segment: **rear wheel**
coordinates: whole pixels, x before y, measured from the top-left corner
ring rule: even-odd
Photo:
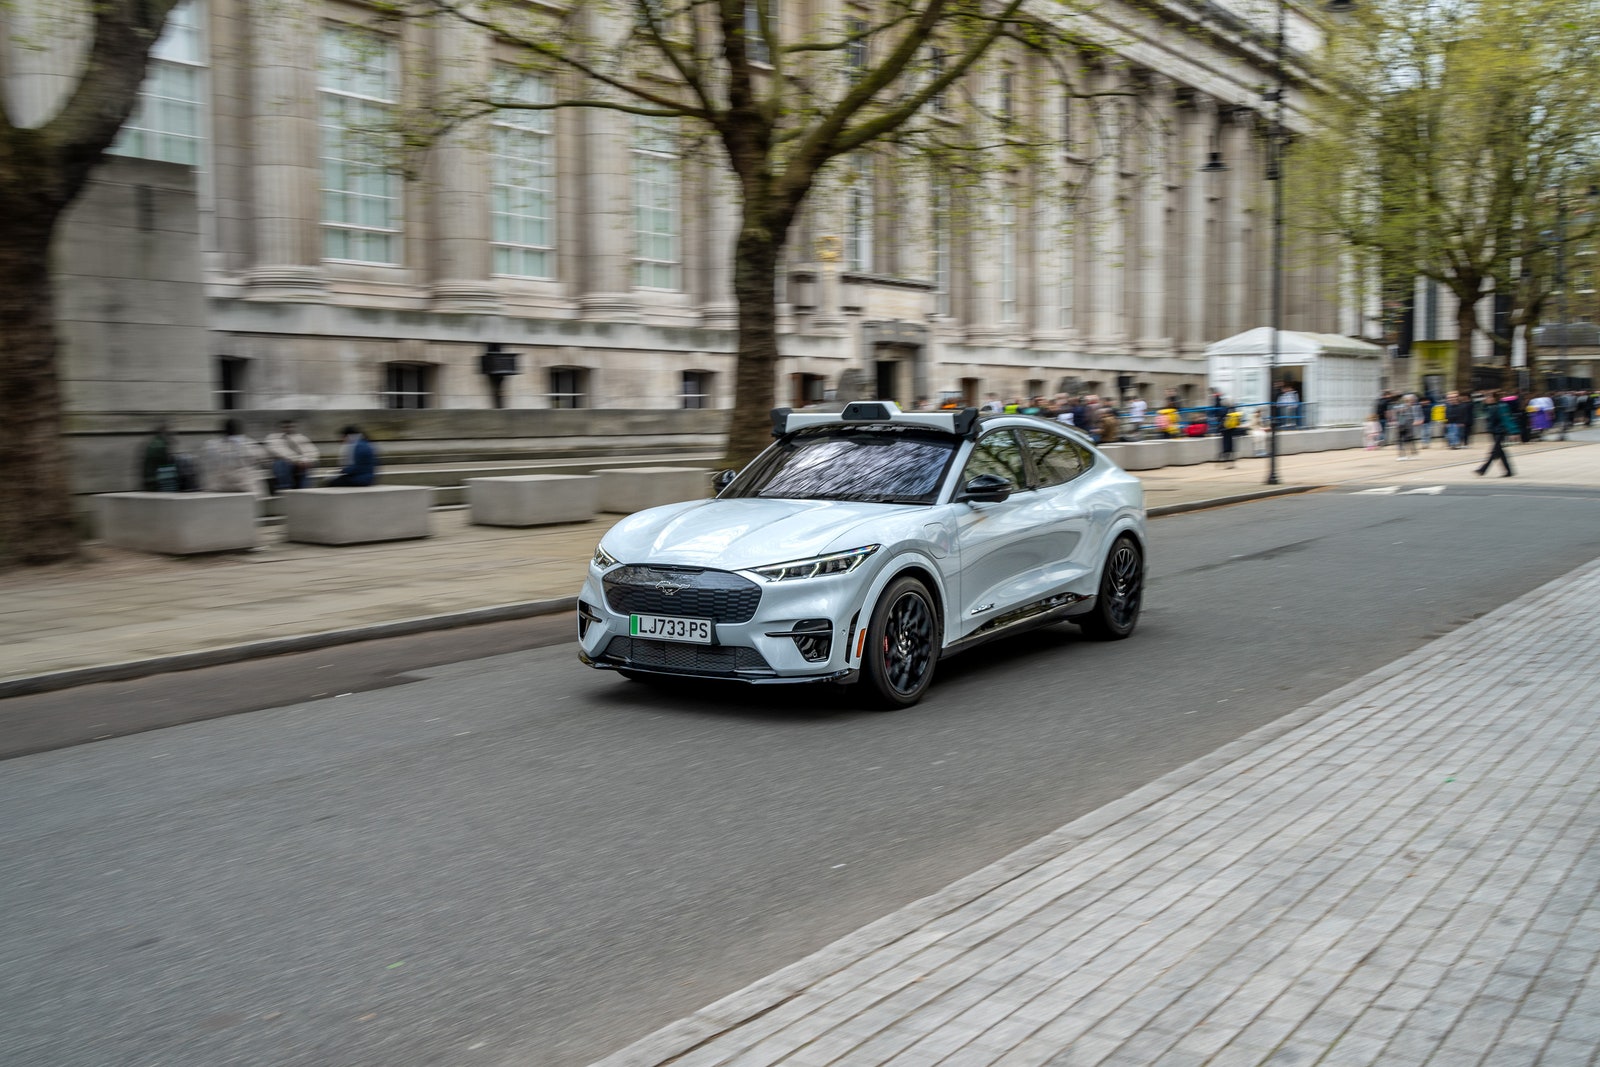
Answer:
[[[931,596],[924,585],[914,578],[903,577],[890,584],[875,606],[870,624],[863,666],[874,697],[881,706],[891,709],[909,706],[917,702],[931,682],[939,648],[937,613]]]
[[[1075,620],[1086,635],[1097,640],[1120,640],[1130,635],[1136,626],[1142,604],[1144,569],[1143,553],[1132,537],[1123,534],[1114,543],[1105,562],[1095,607],[1092,612]]]

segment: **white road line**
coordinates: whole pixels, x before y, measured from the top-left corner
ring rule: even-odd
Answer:
[[[1405,490],[1402,495],[1437,495],[1443,492],[1446,487],[1442,485],[1436,485]]]
[[[1392,495],[1398,492],[1400,486],[1387,486],[1355,491],[1352,495]]]

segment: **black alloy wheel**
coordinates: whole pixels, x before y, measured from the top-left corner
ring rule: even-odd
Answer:
[[[939,648],[938,617],[931,595],[920,581],[904,576],[890,584],[875,606],[867,641],[864,669],[878,703],[888,709],[907,707],[919,700],[931,682]]]
[[[1138,544],[1130,536],[1122,535],[1115,541],[1107,557],[1094,610],[1076,621],[1084,634],[1098,640],[1120,640],[1130,635],[1136,627],[1142,604],[1144,576],[1144,559]]]

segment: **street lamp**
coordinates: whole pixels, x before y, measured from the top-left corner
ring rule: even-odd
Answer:
[[[1284,128],[1287,82],[1285,61],[1288,0],[1278,0],[1275,57],[1276,87],[1265,97],[1275,104],[1271,140],[1269,147],[1266,178],[1273,183],[1272,258],[1272,308],[1271,345],[1268,368],[1268,425],[1269,437],[1267,485],[1279,485],[1276,443],[1278,420],[1273,390],[1282,332],[1284,275]],[[1324,0],[1323,9],[1334,14],[1349,14],[1357,8],[1356,0]]]

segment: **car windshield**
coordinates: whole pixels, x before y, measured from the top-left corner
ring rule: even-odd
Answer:
[[[846,427],[831,426],[801,431],[780,441],[750,464],[722,495],[728,497],[847,500],[928,505],[936,500],[945,472],[961,441],[957,437],[905,426],[865,425]]]

